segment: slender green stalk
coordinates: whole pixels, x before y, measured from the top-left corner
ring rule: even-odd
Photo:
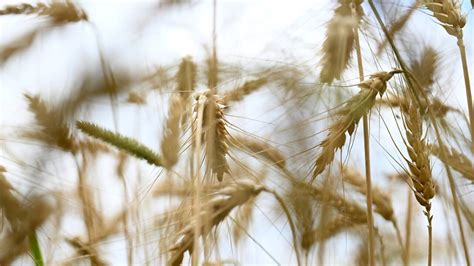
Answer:
[[[419,92],[415,90],[412,83],[412,79],[409,75],[408,69],[405,64],[398,51],[393,41],[372,0],[368,0],[370,6],[388,41],[403,71],[406,76],[406,80],[409,85],[409,89],[413,91],[412,92],[414,96],[419,105],[421,102],[420,96],[418,94]],[[465,237],[464,230],[460,213],[459,201],[456,194],[454,178],[449,165],[443,162],[447,174],[450,187],[451,194],[453,198],[453,206],[455,211],[457,222],[459,228],[461,240],[463,247],[464,254],[467,265],[470,265],[469,253]],[[435,117],[431,108],[428,108],[428,112],[429,118],[433,126],[437,140],[442,147],[444,144],[443,138],[441,136],[439,128]],[[440,157],[445,159],[443,161],[447,158],[447,152],[443,146],[440,151]],[[426,95],[422,93],[424,100],[428,102],[429,100]]]
[[[369,254],[369,265],[375,265],[375,243],[374,231],[373,210],[372,187],[371,176],[370,153],[370,146],[369,135],[370,131],[368,123],[368,115],[364,113],[363,120],[364,148],[365,165],[366,185],[366,193],[367,215],[367,220],[369,236],[369,242],[368,240],[369,248],[368,250]],[[359,78],[361,82],[364,80],[364,75],[362,59],[360,44],[359,39],[358,30],[354,29],[355,44],[356,48],[358,68],[359,72]]]
[[[31,233],[28,238],[29,240],[29,246],[32,257],[36,266],[42,266],[45,264],[44,263],[41,250],[37,237],[36,232]]]

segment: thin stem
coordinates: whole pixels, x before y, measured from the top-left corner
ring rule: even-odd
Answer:
[[[403,244],[403,240],[402,239],[400,230],[397,223],[395,219],[394,220],[393,218],[392,223],[396,232],[397,238],[397,240],[400,246],[402,253],[402,257],[405,262],[405,260],[406,255],[406,251]],[[404,266],[406,266],[406,265],[404,262]]]
[[[459,49],[462,63],[464,80],[465,84],[467,103],[468,110],[469,116],[469,122],[471,137],[471,150],[474,151],[474,114],[472,97],[470,83],[467,59],[465,48],[463,40],[463,34],[461,29],[459,29],[457,38],[458,38],[457,44],[458,44]]]
[[[405,243],[405,253],[403,257],[404,264],[405,266],[409,265],[410,258],[410,254],[411,234],[412,214],[413,203],[412,200],[412,193],[411,189],[408,189],[407,202],[407,212],[405,226],[405,232],[406,236]]]
[[[373,209],[372,205],[373,201],[372,196],[371,173],[370,158],[370,151],[369,132],[368,117],[366,113],[363,117],[363,123],[364,145],[365,166],[366,184],[366,190],[367,218],[369,237],[368,243],[369,247],[368,251],[369,253],[369,265],[373,266],[375,263],[374,223],[373,218]],[[364,80],[364,75],[362,59],[358,31],[358,29],[354,29],[355,44],[356,48],[358,68],[359,72],[359,78],[361,82]]]
[[[461,217],[460,213],[459,202],[456,194],[454,178],[452,174],[451,170],[449,166],[446,162],[446,152],[443,139],[441,136],[439,128],[432,109],[428,107],[428,113],[429,117],[434,129],[437,140],[441,147],[440,152],[440,156],[442,160],[446,170],[450,186],[451,194],[453,198],[453,206],[455,211],[457,222],[459,228],[461,240],[463,246],[465,259],[467,265],[471,265],[470,264],[469,254],[466,241]],[[382,29],[403,71],[406,76],[406,80],[409,85],[409,88],[412,92],[418,104],[420,104],[421,100],[418,94],[419,92],[415,90],[412,83],[412,79],[409,75],[408,70],[395,45],[392,38],[390,37],[389,33],[376,8],[372,0],[368,0],[370,6],[373,11],[376,18]],[[426,95],[422,93],[422,96],[426,102],[430,102]]]
[[[427,218],[428,222],[428,234],[429,238],[428,245],[428,266],[431,266],[432,264],[432,217],[430,211],[431,206],[430,206],[426,208],[425,214]]]
[[[29,245],[30,249],[34,262],[36,266],[43,266],[44,264],[40,246],[37,237],[36,232],[33,232],[33,233],[29,235]]]

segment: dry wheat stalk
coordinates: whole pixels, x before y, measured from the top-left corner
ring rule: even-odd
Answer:
[[[51,17],[54,23],[75,22],[83,20],[87,20],[87,16],[84,11],[76,6],[73,2],[69,1],[63,2],[53,2],[48,4],[40,3],[35,4],[37,5],[32,5],[24,3],[23,4],[6,6],[5,8],[0,10],[0,15],[19,14],[36,14],[40,16],[46,16]]]
[[[472,162],[467,156],[453,148],[449,149],[448,147],[444,147],[447,152],[446,157],[446,161],[443,161],[458,172],[462,174],[462,176],[471,181],[474,182],[474,167]],[[437,157],[438,159],[442,160],[442,157],[440,155],[440,147],[436,145],[430,145],[430,149],[431,153]]]
[[[203,102],[203,120],[202,125],[204,138],[207,167],[210,171],[212,176],[216,176],[219,181],[222,181],[224,174],[229,172],[229,166],[226,157],[228,150],[228,133],[226,127],[226,123],[223,110],[224,107],[221,103],[221,99],[216,95],[212,95],[210,90],[207,90],[197,96],[198,100],[194,110],[197,114],[199,102]]]
[[[350,57],[354,47],[355,31],[357,31],[361,20],[364,14],[361,6],[362,0],[339,0],[339,6],[335,9],[334,14],[327,27],[326,38],[323,44],[322,51],[322,69],[320,75],[321,82],[326,83],[331,83],[335,79],[340,79],[343,72],[347,67],[349,63]],[[354,1],[356,12],[352,13],[351,5]]]
[[[248,180],[239,180],[222,188],[215,193],[210,195],[210,198],[205,202],[204,202],[199,214],[199,224],[201,227],[200,232],[203,237],[207,236],[212,229],[220,224],[234,208],[243,204],[257,195],[264,190],[264,186],[256,185],[254,181]],[[181,265],[185,251],[192,253],[194,239],[196,236],[194,236],[196,219],[194,219],[186,224],[177,234],[176,241],[169,250],[173,252],[167,264],[175,266]]]
[[[334,123],[330,126],[328,136],[318,145],[322,147],[322,151],[317,158],[314,167],[312,178],[314,180],[317,176],[323,172],[327,165],[333,161],[336,150],[341,148],[344,144],[346,140],[346,132],[350,135],[352,135],[358,122],[362,117],[364,115],[368,113],[374,105],[377,94],[383,95],[386,89],[387,82],[395,73],[401,73],[401,70],[395,70],[388,72],[378,72],[371,75],[370,78],[358,84],[361,89],[361,91],[346,102],[345,105],[337,110],[335,114],[338,117]]]

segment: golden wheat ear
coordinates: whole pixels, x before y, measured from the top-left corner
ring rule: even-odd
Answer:
[[[225,174],[229,173],[229,165],[226,158],[228,151],[229,140],[228,139],[229,134],[226,128],[226,122],[224,116],[224,107],[220,98],[216,95],[211,94],[211,90],[208,90],[195,96],[200,99],[196,104],[194,110],[195,114],[199,108],[197,108],[200,101],[203,101],[203,120],[202,122],[206,161],[207,167],[210,171],[211,175],[216,177],[218,181],[222,181]]]
[[[328,24],[327,28],[326,37],[323,44],[322,51],[322,69],[320,75],[320,79],[322,83],[332,83],[334,79],[340,79],[344,70],[348,67],[351,56],[355,43],[355,31],[357,31],[360,25],[360,22],[364,14],[361,5],[362,1],[339,0],[339,6],[335,9],[334,14]],[[350,5],[354,2],[355,6],[355,11],[354,13]]]
[[[323,149],[316,159],[313,169],[312,181],[325,170],[326,166],[330,164],[334,159],[336,150],[341,149],[346,140],[346,132],[350,135],[352,135],[360,119],[371,110],[375,103],[376,96],[379,94],[381,95],[385,92],[387,85],[386,83],[396,74],[402,73],[403,71],[399,69],[395,69],[388,72],[379,72],[371,74],[369,79],[365,80],[358,85],[361,89],[361,91],[346,102],[345,105],[338,109],[335,114],[337,116],[336,121],[328,128],[329,132],[326,138],[319,144]]]

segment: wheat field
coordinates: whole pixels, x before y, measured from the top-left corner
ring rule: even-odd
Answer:
[[[406,265],[470,265],[474,254],[474,117],[471,87],[474,71],[474,2],[465,0],[261,0],[257,1],[237,0],[76,1],[68,0],[34,1],[8,0],[0,3],[0,265]]]

